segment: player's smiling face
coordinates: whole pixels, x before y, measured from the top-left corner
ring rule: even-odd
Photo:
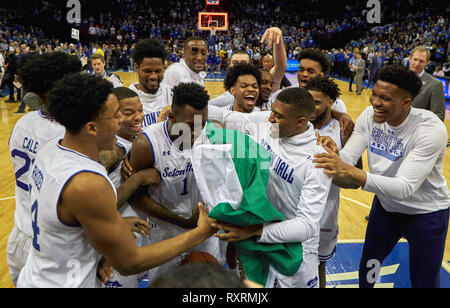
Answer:
[[[266,71],[262,71],[261,74],[262,80],[261,78],[260,97],[261,101],[265,103],[268,102],[269,99],[272,92],[273,81],[272,77],[270,73]]]
[[[404,96],[401,92],[402,92],[396,85],[380,80],[378,80],[375,85],[369,102],[372,104],[374,112],[374,121],[378,123],[382,123],[386,122],[390,125],[395,127],[401,124],[408,116],[410,109],[411,99]]]
[[[324,77],[324,73],[322,72],[322,68],[320,63],[316,61],[309,59],[302,59],[300,62],[299,70],[297,74],[298,81],[299,85],[299,87],[305,87],[308,81],[318,76]]]
[[[142,122],[144,118],[143,106],[141,102],[138,97],[123,99],[120,103],[120,113],[122,114],[122,118],[121,127],[118,133],[120,136],[128,140],[133,140],[135,136],[142,132]]]
[[[254,108],[259,95],[259,87],[257,79],[252,75],[243,75],[239,76],[234,86],[230,88],[230,92],[235,98],[235,103],[234,107],[239,108],[241,112],[251,113]]]
[[[164,73],[164,64],[161,58],[144,58],[140,65],[135,65],[136,70],[139,76],[140,89],[146,93],[152,94],[156,94],[163,79]]]
[[[206,64],[208,51],[207,46],[205,42],[201,40],[195,40],[190,42],[185,49],[183,57],[185,61],[187,66],[194,72],[198,73],[204,70]]]

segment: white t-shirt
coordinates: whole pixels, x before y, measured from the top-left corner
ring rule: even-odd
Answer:
[[[138,82],[137,82],[130,85],[129,88],[130,89],[137,93],[142,104],[145,116],[142,125],[144,130],[151,125],[156,124],[159,115],[163,108],[172,104],[172,100],[173,94],[171,88],[165,84],[161,83],[159,88],[156,94],[149,94],[137,89]]]
[[[166,70],[164,74],[164,78],[162,82],[170,87],[171,89],[181,83],[196,83],[204,87],[204,80],[199,73],[194,72],[188,67],[183,59],[179,63],[175,63],[169,66]]]
[[[438,117],[430,111],[411,107],[410,113],[405,121],[395,128],[387,123],[376,123],[373,119],[374,114],[373,107],[369,107],[358,117],[353,134],[341,152],[341,158],[346,162],[354,166],[366,148],[368,152],[368,162],[370,170],[367,174],[367,181],[363,190],[375,193],[386,211],[408,214],[424,214],[446,209],[450,207],[450,199],[446,181],[443,175],[443,161],[448,139],[446,127]]]

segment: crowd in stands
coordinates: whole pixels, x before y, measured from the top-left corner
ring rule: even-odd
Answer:
[[[153,37],[163,41],[168,50],[167,64],[180,61],[182,54],[182,44],[185,38],[194,35],[207,37],[209,46],[208,71],[226,71],[227,61],[235,50],[247,50],[256,65],[261,65],[266,51],[259,41],[265,29],[275,25],[283,30],[288,59],[295,59],[302,49],[310,47],[323,49],[333,66],[332,76],[349,78],[348,64],[355,50],[360,50],[369,67],[376,52],[380,50],[384,64],[401,63],[406,66],[410,50],[419,45],[425,45],[430,49],[432,56],[428,71],[450,76],[450,26],[449,19],[450,5],[434,3],[424,0],[381,1],[382,25],[368,23],[366,17],[368,9],[365,2],[343,1],[331,4],[326,1],[276,1],[272,0],[254,1],[222,1],[219,9],[228,12],[230,21],[229,30],[212,34],[208,31],[197,30],[197,12],[207,10],[204,0],[170,0],[165,2],[128,0],[108,1],[81,1],[82,17],[79,23],[70,25],[65,20],[68,9],[65,1],[18,1],[2,0],[5,10],[0,12],[0,51],[4,56],[11,51],[18,57],[32,49],[36,54],[58,50],[79,55],[87,66],[90,55],[96,52],[104,53],[108,70],[112,71],[133,69],[132,56],[134,45],[139,39]],[[80,32],[80,43],[70,38],[70,27],[78,28]]]

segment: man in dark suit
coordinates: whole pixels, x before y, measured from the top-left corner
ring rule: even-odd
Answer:
[[[445,103],[444,90],[441,82],[437,79],[425,71],[425,67],[430,61],[430,51],[426,48],[422,46],[418,46],[412,51],[409,59],[410,63],[410,69],[420,77],[423,83],[423,86],[418,96],[413,101],[411,105],[416,108],[431,110],[434,113],[443,121],[445,117]]]
[[[369,83],[367,87],[370,87],[371,84],[375,84],[377,82],[378,78],[378,74],[381,69],[383,66],[382,52],[381,51],[378,51],[375,53],[375,57],[373,57],[372,62],[368,70],[369,70]]]

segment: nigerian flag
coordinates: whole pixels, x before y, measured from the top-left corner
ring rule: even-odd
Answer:
[[[209,216],[219,221],[245,226],[277,222],[285,220],[285,216],[274,208],[267,198],[267,187],[271,158],[269,153],[250,137],[238,131],[215,128],[210,122],[207,126],[207,135],[210,143],[194,147],[192,160],[194,172],[202,197],[208,206],[213,207]],[[276,244],[258,243],[256,237],[236,243],[243,268],[249,280],[265,285],[268,277],[270,265],[283,275],[291,276],[298,271],[303,260],[302,243],[290,243]]]

